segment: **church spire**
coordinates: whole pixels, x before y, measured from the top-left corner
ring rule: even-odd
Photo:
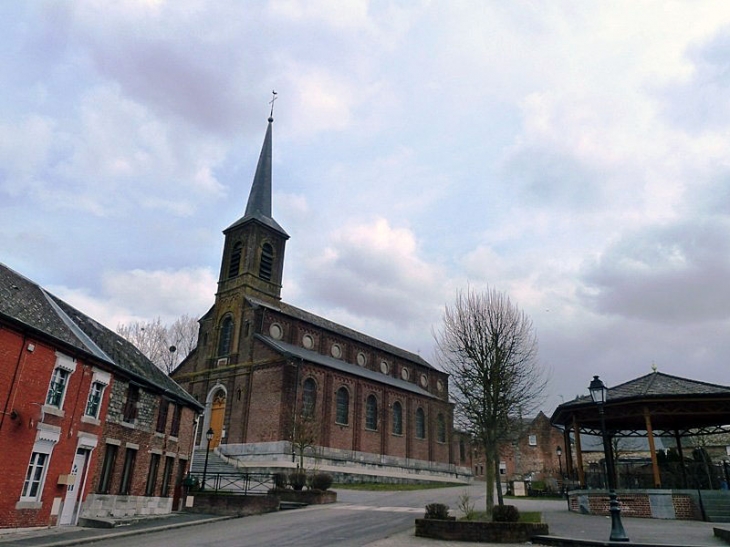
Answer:
[[[226,231],[249,221],[255,220],[273,229],[288,239],[288,235],[272,217],[272,131],[273,117],[269,116],[268,124],[247,204],[244,216],[228,228]]]

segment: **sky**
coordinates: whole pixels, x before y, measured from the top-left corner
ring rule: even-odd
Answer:
[[[209,2],[205,0],[35,1],[1,3],[0,12],[0,260],[114,330],[120,323],[203,315],[213,303],[223,244],[222,230],[242,216],[266,128],[273,89],[277,92],[273,130],[273,216],[289,234],[282,295],[284,301],[416,353],[431,361],[444,308],[460,290],[496,288],[531,317],[539,342],[539,361],[551,375],[544,411],[584,393],[594,374],[612,386],[651,372],[653,363],[660,372],[728,385],[730,344],[730,3],[725,1],[440,1],[290,0]]]

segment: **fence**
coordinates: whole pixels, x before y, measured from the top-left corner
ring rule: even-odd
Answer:
[[[730,481],[728,475],[728,468],[721,463],[691,462],[684,463],[684,470],[680,462],[661,462],[659,468],[662,489],[693,489],[712,490],[727,489]],[[652,466],[650,460],[616,461],[617,489],[650,489],[655,487]],[[584,468],[586,487],[594,489],[607,488],[606,469],[603,461],[597,463],[593,463]]]
[[[203,490],[213,492],[227,492],[246,495],[263,495],[268,493],[270,489],[274,488],[274,483],[273,474],[269,473],[257,473],[218,472],[214,473],[207,473],[205,477],[205,483],[203,484],[203,473],[193,473],[188,476],[194,490]]]

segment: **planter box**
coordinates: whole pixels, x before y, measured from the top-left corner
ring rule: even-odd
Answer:
[[[416,519],[416,536],[444,540],[501,543],[521,543],[529,541],[534,535],[549,535],[548,523],[514,523],[454,520]]]

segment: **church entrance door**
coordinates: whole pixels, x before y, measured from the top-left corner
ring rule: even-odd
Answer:
[[[217,447],[221,442],[223,431],[223,426],[226,402],[225,395],[220,391],[214,398],[211,408],[210,425],[214,433],[213,438],[210,443],[210,448],[211,450]]]

